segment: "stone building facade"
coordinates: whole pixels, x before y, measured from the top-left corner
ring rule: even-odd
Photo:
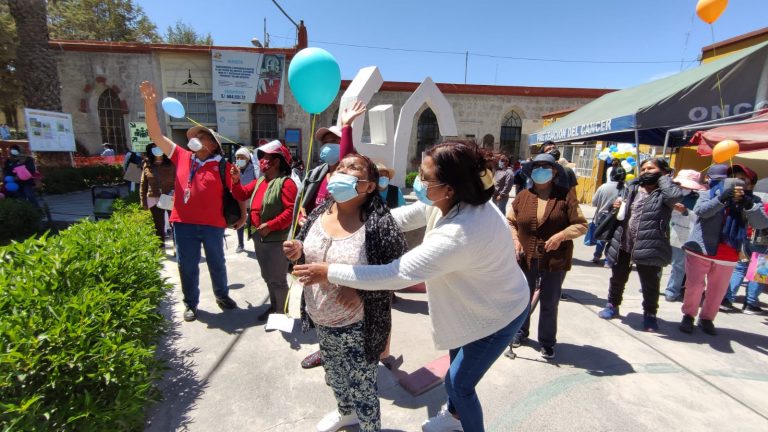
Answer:
[[[207,126],[217,128],[218,124],[214,103],[210,97],[212,90],[211,49],[238,50],[285,55],[288,60],[295,54],[296,49],[269,49],[238,47],[211,47],[153,44],[65,41],[52,41],[51,46],[57,49],[64,111],[72,114],[77,143],[91,154],[100,153],[102,142],[109,141],[120,150],[130,150],[128,142],[128,123],[144,121],[143,104],[137,87],[144,80],[153,81],[161,94],[188,94],[191,98],[186,110],[196,113],[194,119]],[[524,158],[528,156],[527,135],[542,127],[542,117],[545,113],[581,106],[612,90],[446,84],[437,84],[454,109],[459,138],[473,139],[489,148],[506,152],[515,157]],[[283,105],[245,104],[249,124],[247,133],[231,138],[239,143],[255,146],[262,139],[285,139],[286,129],[301,130],[301,142],[294,148],[306,161],[311,124],[309,115],[302,110],[291,93],[286,79]],[[442,139],[430,109],[425,104],[416,115],[409,148],[409,160],[413,160],[422,147]],[[402,106],[420,83],[385,82],[368,106],[392,104],[396,119]],[[167,136],[180,143],[185,141],[184,132],[192,123],[163,116],[160,120]],[[343,81],[338,99],[318,118],[317,127],[331,125],[337,117],[339,100],[350,81]],[[363,137],[368,135],[366,122]]]

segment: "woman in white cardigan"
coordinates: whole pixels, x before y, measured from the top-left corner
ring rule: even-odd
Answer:
[[[426,226],[427,230],[422,244],[405,254],[402,258],[386,265],[351,265],[312,263],[295,266],[294,273],[302,283],[328,282],[361,290],[401,289],[420,282],[426,282],[433,338],[436,348],[449,350],[451,366],[444,380],[449,402],[442,411],[422,424],[423,431],[453,430],[484,431],[482,410],[475,389],[478,382],[504,350],[527,316],[529,296],[526,280],[515,259],[515,248],[505,218],[489,200],[493,193],[492,174],[481,150],[473,143],[446,142],[435,146],[425,153],[419,175],[414,183],[414,190],[420,202],[391,211],[404,232]],[[285,242],[286,255],[291,259],[300,249],[300,244]]]

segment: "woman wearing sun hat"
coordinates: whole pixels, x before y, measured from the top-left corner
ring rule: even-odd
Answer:
[[[223,204],[224,182],[228,183],[231,164],[227,163],[224,172],[226,178],[222,180],[219,166],[222,160],[220,139],[217,133],[207,127],[199,126],[190,128],[186,134],[188,141],[186,148],[176,144],[162,133],[158,119],[156,90],[150,82],[144,81],[140,86],[150,138],[172,162],[176,168],[173,207],[170,218],[173,228],[178,263],[185,307],[184,321],[195,321],[199,299],[199,278],[200,246],[204,248],[208,267],[217,304],[224,309],[232,309],[238,306],[229,296],[224,251],[224,233],[227,226]],[[245,223],[245,214],[233,227],[238,228]]]
[[[700,183],[701,174],[695,170],[681,170],[673,180],[681,188],[683,195],[683,200],[674,206],[670,222],[670,244],[672,251],[671,271],[665,293],[665,301],[671,302],[682,299],[682,290],[685,274],[685,253],[682,248],[688,237],[697,217],[693,209],[699,197],[699,192],[706,191],[707,187]]]
[[[287,239],[291,226],[293,209],[297,196],[297,186],[291,178],[291,158],[289,150],[279,141],[275,140],[258,147],[256,151],[262,176],[246,184],[242,182],[241,173],[237,167],[232,167],[231,176],[231,192],[237,200],[246,201],[250,212],[247,227],[254,240],[254,247],[261,274],[267,286],[271,305],[258,317],[259,321],[265,320],[270,313],[282,313],[288,291],[288,285],[286,277],[289,263],[282,251],[282,242]]]
[[[393,168],[389,168],[382,163],[377,163],[376,166],[379,171],[380,175],[378,183],[378,189],[380,196],[390,209],[393,209],[402,206],[406,204],[403,194],[399,187],[391,184],[391,180],[395,177],[396,172]]]

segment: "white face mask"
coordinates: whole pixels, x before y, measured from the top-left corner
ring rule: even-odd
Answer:
[[[10,150],[10,154],[13,156],[17,156],[19,155],[19,151],[15,149],[11,149],[13,150]]]
[[[240,169],[244,169],[249,161],[241,159],[236,159],[235,163],[238,168]]]
[[[200,151],[203,147],[203,145],[201,141],[197,138],[192,138],[188,143],[188,147],[190,151],[195,152]]]
[[[498,164],[498,168],[501,169],[505,168],[505,163],[503,161],[499,161]]]

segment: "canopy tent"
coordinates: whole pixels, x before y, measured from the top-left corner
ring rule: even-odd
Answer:
[[[734,140],[739,143],[740,153],[746,153],[764,150],[768,150],[768,110],[764,110],[760,115],[738,122],[727,125],[720,126],[706,131],[697,131],[690,141],[691,144],[698,145],[697,151],[699,155],[708,156],[712,154],[712,148],[721,141],[729,139]]]
[[[539,144],[545,141],[564,142],[599,140],[663,145],[667,130],[680,126],[768,107],[768,41],[733,54],[665,78],[602,96],[561,119],[529,136],[529,145]],[[680,137],[672,137],[671,145],[678,146],[687,144]]]

